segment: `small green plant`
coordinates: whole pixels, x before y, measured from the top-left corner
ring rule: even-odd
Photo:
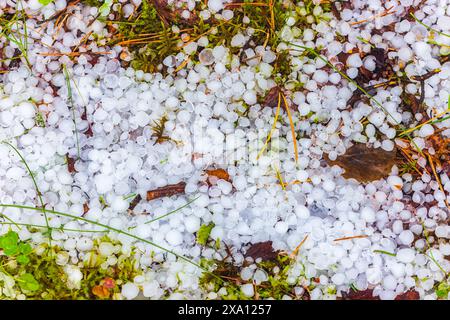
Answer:
[[[133,280],[135,276],[142,274],[142,270],[138,266],[134,257],[134,250],[126,254],[119,252],[111,254],[117,262],[113,265],[105,263],[108,257],[103,256],[99,249],[101,245],[115,246],[119,243],[111,240],[106,236],[96,240],[92,249],[85,258],[73,265],[69,260],[69,253],[56,246],[50,247],[44,244],[33,249],[29,243],[19,240],[18,233],[10,231],[0,237],[0,299],[13,299],[23,294],[27,299],[83,299],[97,299],[116,298],[120,291],[120,285]],[[30,227],[29,232],[34,232],[37,230]],[[74,283],[73,274],[78,275]]]
[[[13,231],[9,231],[9,232],[0,237],[0,247],[3,251],[3,254],[9,257],[16,259],[18,263],[23,264],[27,264],[30,260],[27,256],[32,252],[32,248],[30,244],[20,241],[17,233]]]
[[[17,281],[22,291],[27,292],[34,292],[38,290],[39,290],[40,286],[39,284],[33,275],[29,273],[24,273],[18,277]]]
[[[439,299],[447,299],[449,295],[450,291],[450,284],[446,281],[442,281],[444,282],[439,283],[435,291],[436,294]]]
[[[282,299],[285,295],[295,299],[300,299],[295,295],[294,288],[300,286],[299,283],[303,281],[308,282],[304,275],[295,277],[296,281],[288,280],[291,276],[291,269],[296,259],[286,254],[279,253],[274,259],[257,262],[255,263],[257,268],[267,274],[266,280],[258,284],[254,283],[255,295],[251,298],[244,295],[241,290],[241,285],[248,283],[253,283],[252,280],[243,280],[240,275],[242,268],[247,266],[247,262],[240,266],[233,263],[222,260],[213,259],[209,260],[204,259],[201,263],[205,268],[214,269],[211,273],[204,273],[199,282],[200,286],[206,291],[221,292],[227,292],[218,294],[220,298],[226,300],[244,300],[266,298]],[[312,284],[307,287],[303,286],[306,291],[313,289]]]
[[[37,112],[35,119],[35,122],[37,126],[42,127],[46,127],[45,122],[44,116],[43,116],[41,112]]]
[[[99,12],[102,17],[106,17],[110,12],[112,4],[113,4],[113,0],[105,0],[103,4],[99,7]]]
[[[211,232],[215,224],[211,222],[212,223],[202,225],[198,231],[196,240],[198,244],[204,246],[206,245],[209,238]]]
[[[24,58],[24,59],[31,70],[31,65],[28,58],[28,30],[26,22],[26,15],[23,10],[17,10],[14,15],[3,15],[0,19],[0,37],[5,39],[11,43],[14,43],[20,52],[20,56]]]

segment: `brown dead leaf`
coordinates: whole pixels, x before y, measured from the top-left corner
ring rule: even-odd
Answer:
[[[102,286],[108,289],[113,289],[116,285],[115,280],[109,277],[107,277],[101,281]]]
[[[193,25],[199,20],[195,12],[190,12],[190,16],[186,19],[182,17],[182,12],[186,9],[182,8],[177,8],[173,7],[173,8],[169,5],[168,0],[150,0],[153,4],[160,17],[165,25],[170,25],[177,22],[181,22],[188,25]]]
[[[274,86],[276,87],[271,88],[264,99],[263,103],[262,104],[264,107],[277,108],[279,102],[280,94],[280,92],[283,97],[283,94],[282,89],[278,86]],[[280,105],[286,112],[287,105],[283,98],[282,100],[281,98]]]
[[[213,176],[219,178],[217,179],[222,179],[227,181],[230,182],[230,177],[227,171],[223,169],[212,169],[210,170],[205,170],[206,174],[210,177]]]
[[[325,155],[325,159],[329,165],[337,165],[345,170],[344,177],[348,179],[353,178],[361,182],[369,182],[381,179],[389,175],[392,167],[396,162],[396,150],[390,151],[386,151],[380,148],[376,149],[367,147],[365,144],[356,144],[349,148],[344,155],[338,157],[336,160],[332,161]]]
[[[272,246],[272,241],[267,241],[265,242],[261,242],[253,244],[249,247],[245,255],[245,257],[251,257],[256,260],[257,258],[261,258],[263,261],[267,261],[274,260],[276,259],[279,253],[279,251],[275,251]]]
[[[90,210],[89,206],[87,202],[86,201],[83,205],[83,212],[82,216],[83,216]]]
[[[271,88],[264,99],[263,103],[262,105],[266,107],[273,108],[277,108],[279,96],[281,90],[279,86],[274,86],[276,87]]]
[[[375,62],[376,66],[374,71],[373,72],[373,79],[377,80],[383,77],[387,79],[389,78],[393,71],[391,65],[392,61],[388,58],[388,53],[385,49],[381,48],[372,48],[368,55],[375,57]]]
[[[159,188],[153,190],[147,191],[147,201],[150,201],[158,198],[165,197],[169,197],[178,194],[184,194],[185,190],[186,183],[184,182],[180,182],[176,184],[169,185]]]
[[[96,296],[103,299],[108,298],[110,295],[110,291],[105,287],[101,285],[97,285],[92,288],[92,293]]]
[[[373,296],[373,289],[368,289],[359,291],[355,291],[351,289],[350,288],[349,292],[345,293],[342,294],[342,299],[345,300],[381,300],[377,297]]]
[[[414,94],[410,94],[405,91],[402,95],[402,100],[403,104],[407,109],[411,110],[414,115],[420,111],[421,111],[421,104],[420,106],[419,100]]]
[[[343,293],[342,296],[342,300],[379,300],[381,299],[377,296],[373,296],[373,289],[368,289],[360,291],[355,291],[351,289],[350,288],[349,292]],[[409,290],[395,297],[395,300],[419,300],[419,294],[417,291],[413,290]]]
[[[406,292],[399,295],[394,299],[396,300],[419,300],[420,297],[418,292],[414,290],[410,290]]]
[[[70,157],[68,153],[66,155],[66,160],[68,168],[69,173],[73,173],[77,172],[75,168],[75,159]]]
[[[89,124],[88,127],[84,133],[87,137],[91,137],[93,136],[93,132],[91,124]]]

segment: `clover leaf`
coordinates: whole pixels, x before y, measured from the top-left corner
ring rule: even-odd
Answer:
[[[22,255],[27,255],[31,253],[32,252],[32,248],[30,244],[28,243],[20,243],[19,246],[19,250]]]
[[[4,235],[0,238],[0,248],[3,249],[5,255],[10,256],[11,256],[15,255],[19,253],[19,246],[18,244],[19,238],[16,232],[10,231]]]
[[[19,246],[17,244],[13,244],[3,248],[4,254],[8,256],[13,256],[19,253]]]
[[[30,260],[26,255],[19,255],[16,259],[18,263],[19,263],[23,265],[27,264],[31,261]]]
[[[17,233],[12,231],[9,231],[9,232],[0,237],[0,247],[3,248],[3,249],[13,245],[17,245],[19,238]]]
[[[24,273],[18,278],[18,282],[21,289],[25,291],[29,291],[31,292],[39,290],[39,284],[32,274],[28,273]]]

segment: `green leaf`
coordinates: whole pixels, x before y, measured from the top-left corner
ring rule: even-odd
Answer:
[[[53,0],[38,0],[40,4],[43,4],[41,5],[45,6],[51,3]]]
[[[18,263],[24,265],[29,263],[30,261],[30,259],[25,255],[19,255],[16,259]]]
[[[375,250],[372,252],[377,253],[379,253],[388,255],[393,256],[395,257],[396,255],[395,253],[387,252],[389,251],[379,250]]]
[[[99,12],[101,16],[106,16],[110,13],[110,9],[112,5],[113,1],[114,0],[105,0],[105,1],[99,8]]]
[[[211,231],[215,225],[215,224],[211,222],[207,225],[202,225],[198,231],[197,234],[197,243],[204,246],[206,245],[208,239],[211,232]]]
[[[33,250],[30,244],[28,243],[20,243],[19,246],[19,250],[21,254],[26,255],[30,254],[32,251]]]
[[[17,245],[19,237],[18,236],[16,232],[10,231],[1,237],[0,238],[0,247],[4,249],[5,249],[14,245]]]
[[[19,246],[17,244],[13,244],[13,245],[8,246],[4,248],[4,254],[8,256],[13,256],[19,253]]]
[[[450,289],[450,285],[445,282],[441,282],[438,286],[435,292],[438,298],[443,299],[447,299]]]
[[[18,279],[19,285],[22,290],[27,291],[32,291],[30,292],[37,291],[39,288],[39,284],[32,274],[28,273],[23,273]]]

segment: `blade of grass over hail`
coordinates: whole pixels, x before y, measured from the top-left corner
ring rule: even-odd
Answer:
[[[145,224],[148,224],[159,220],[163,218],[173,214],[187,207],[198,199],[201,196],[197,196],[197,197],[191,200],[190,200],[185,204],[180,207],[169,212],[165,214],[155,218],[149,221],[145,222]]]
[[[210,274],[219,280],[222,281],[220,277],[212,273],[207,269],[199,264],[188,258],[184,257],[184,256],[164,247],[153,242],[139,237],[133,234],[107,225],[96,221],[81,217],[75,215],[53,210],[47,209],[46,212],[54,215],[67,217],[101,227],[105,228],[106,230],[118,233],[150,245],[161,250],[173,255],[178,258]],[[32,210],[40,211],[42,209],[34,207],[22,205],[10,204],[0,204],[0,207],[10,208],[14,208]]]
[[[43,200],[42,195],[32,172],[28,164],[25,159],[22,155],[17,148],[10,143],[6,141],[3,141],[3,143],[11,147],[19,157],[24,164],[31,178],[35,188],[39,201],[41,205],[41,208],[37,208],[37,210],[41,211],[43,213],[45,220],[47,228],[48,233],[49,245],[51,247],[52,236],[51,233],[52,228],[50,227],[46,209],[45,208],[45,204]]]
[[[281,93],[279,93],[278,96],[278,100],[276,112],[275,117],[271,130],[270,130],[263,147],[258,154],[256,158],[257,161],[261,156],[267,147],[271,139],[271,137],[276,127],[276,123],[277,124],[280,111],[281,101]]]
[[[450,34],[447,34],[445,33],[432,28],[429,26],[425,24],[421,21],[412,13],[410,13],[410,16],[417,22],[423,26],[428,30],[436,33],[443,36],[448,37],[450,38]]]
[[[76,229],[60,227],[56,227],[52,229],[55,230],[72,232],[89,233],[103,233],[110,232],[107,230],[88,230]],[[24,223],[20,223],[12,221],[13,222],[0,222],[0,225],[14,225],[18,227],[18,228],[21,226],[35,228],[48,228],[44,225],[40,225]]]
[[[65,78],[67,89],[68,99],[71,107],[74,126],[75,127],[74,129],[76,138],[77,152],[78,158],[80,158],[80,149],[78,133],[77,126],[75,109],[75,105],[74,105],[72,92],[70,75],[65,64],[63,66],[63,70]]]

